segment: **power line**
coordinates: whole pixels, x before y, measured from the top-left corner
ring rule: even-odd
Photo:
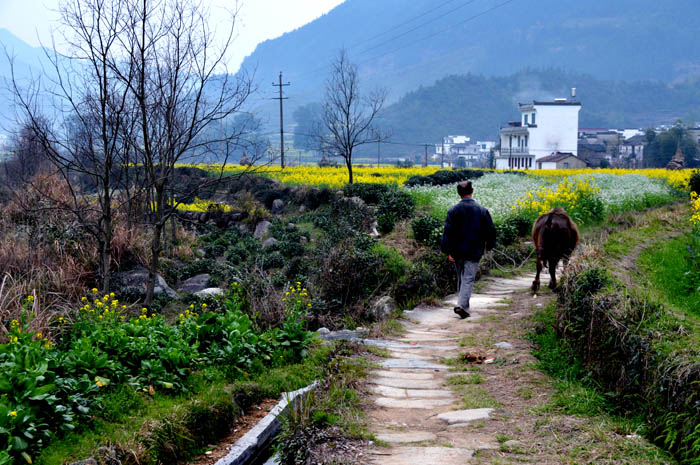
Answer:
[[[281,142],[280,146],[281,156],[280,160],[282,170],[285,166],[284,155],[284,139],[283,116],[283,100],[288,99],[288,97],[283,97],[283,87],[292,85],[288,82],[284,84],[282,82],[282,73],[280,70],[279,79],[279,83],[272,83],[273,86],[278,87],[279,93],[278,97],[272,98],[279,100],[280,104],[280,138]]]
[[[365,43],[370,42],[375,39],[387,34],[395,30],[400,29],[404,25],[408,24],[429,14],[440,9],[441,8],[446,5],[452,3],[457,0],[448,0],[435,7],[423,12],[418,15],[411,18],[398,24],[393,27],[373,36],[356,43],[350,48],[353,48]]]
[[[449,14],[477,1],[478,0],[468,0],[468,1],[451,10],[416,27],[406,32],[393,37],[365,50],[356,53],[357,56],[367,52],[387,44],[398,38],[402,37],[407,34],[423,27]],[[314,74],[318,71],[326,70],[330,65],[324,65],[324,66],[317,68],[296,76],[298,78],[304,77],[308,75]],[[419,18],[427,14],[440,8],[440,7],[435,8],[413,19]],[[367,41],[364,41],[350,47],[350,49],[354,48]],[[383,35],[391,31],[391,29],[379,35]],[[439,6],[444,5],[451,2],[446,2]],[[394,29],[398,28],[398,26],[393,28]],[[407,21],[411,22],[412,20]]]
[[[468,5],[473,3],[478,0],[470,0],[453,9],[448,11],[447,12],[428,21],[391,38],[383,42],[359,52],[358,54],[363,54],[375,49],[381,47],[386,44],[397,39],[405,36],[420,29]]]
[[[398,51],[415,44],[429,39],[446,32],[453,28],[474,20],[504,6],[516,0],[507,0],[499,4],[482,12],[472,16],[441,30],[426,36],[422,38],[399,47],[368,59],[358,63],[359,64],[363,64],[377,59],[389,54],[392,54]]]

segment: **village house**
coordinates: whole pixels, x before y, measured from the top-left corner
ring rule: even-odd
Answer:
[[[576,158],[578,150],[578,125],[581,103],[574,100],[576,90],[572,89],[572,99],[559,98],[552,101],[534,101],[528,104],[518,104],[521,115],[520,121],[511,122],[500,130],[500,148],[495,158],[495,167],[499,169],[540,169],[537,161],[558,152],[569,152]]]
[[[585,161],[571,153],[565,152],[557,152],[548,156],[537,159],[537,169],[579,169],[586,168],[590,165]]]
[[[472,144],[470,138],[466,136],[448,136],[443,138],[443,143],[435,145],[435,155],[432,157],[444,167],[468,168],[485,166],[489,154],[495,145],[495,141],[478,141]]]

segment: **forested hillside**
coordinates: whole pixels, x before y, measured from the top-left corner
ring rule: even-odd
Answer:
[[[463,134],[479,140],[496,140],[500,126],[519,118],[517,104],[535,99],[550,99],[569,96],[571,87],[577,87],[577,97],[582,103],[579,127],[632,128],[645,128],[661,123],[674,123],[677,119],[690,120],[700,119],[700,82],[692,80],[674,86],[654,81],[635,81],[631,82],[603,80],[584,74],[549,69],[545,70],[527,70],[505,77],[489,77],[473,74],[447,76],[430,86],[420,87],[386,108],[379,124],[391,135],[390,143],[381,149],[383,154],[396,156],[411,153],[423,153],[421,143],[437,144],[447,134]],[[308,133],[314,125],[308,121],[321,110],[319,105],[309,104],[294,112],[294,117],[299,120],[299,132]],[[373,146],[363,150],[373,152],[377,149]],[[303,137],[298,138],[301,143],[308,142]]]
[[[700,51],[692,45],[695,31],[700,27],[700,3],[693,0],[617,0],[613,2],[598,0],[579,2],[555,0],[539,0],[535,3],[518,0],[453,0],[449,1],[417,0],[409,2],[401,0],[348,0],[320,18],[279,38],[261,43],[243,66],[254,70],[266,89],[281,69],[292,84],[289,105],[297,105],[318,99],[332,58],[340,47],[346,47],[352,60],[359,64],[361,73],[367,84],[385,86],[391,90],[390,98],[396,100],[406,92],[449,75],[471,73],[503,76],[526,69],[551,67],[589,74],[601,79],[680,81],[696,74],[700,63]]]

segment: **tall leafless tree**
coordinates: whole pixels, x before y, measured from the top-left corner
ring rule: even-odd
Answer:
[[[345,50],[341,50],[333,63],[330,75],[326,83],[326,89],[321,130],[319,132],[319,138],[325,151],[333,153],[342,157],[348,169],[349,183],[353,184],[353,175],[352,166],[354,153],[357,147],[386,139],[373,124],[384,103],[386,96],[386,90],[380,89],[369,92],[365,95],[361,93],[357,66],[351,62]]]
[[[26,87],[14,77],[12,81],[16,102],[27,127],[38,139],[57,174],[61,176],[71,192],[71,199],[54,199],[55,207],[71,211],[85,230],[95,238],[98,246],[101,287],[105,292],[109,291],[111,283],[111,244],[114,230],[115,204],[122,167],[128,160],[130,120],[134,115],[134,107],[125,78],[133,79],[135,68],[128,64],[121,68],[121,74],[114,73],[115,63],[121,62],[120,37],[123,33],[123,17],[127,11],[121,2],[101,0],[63,0],[59,7],[62,26],[61,51],[55,46],[46,54],[52,69],[40,80],[28,83]],[[85,192],[75,178],[85,179],[93,192]]]
[[[168,219],[175,213],[178,193],[174,191],[173,178],[177,164],[203,157],[210,159],[216,156],[223,168],[241,137],[241,129],[225,123],[238,113],[252,91],[251,81],[244,73],[238,73],[235,77],[228,73],[225,58],[233,40],[236,12],[232,12],[228,21],[218,21],[230,25],[226,37],[216,38],[210,26],[208,11],[199,1],[187,0],[123,0],[130,14],[125,29],[129,64],[135,68],[133,79],[123,76],[138,109],[138,138],[134,140],[134,147],[139,153],[152,194],[149,221],[152,231],[149,277],[145,303],[148,307],[152,302],[164,232]]]

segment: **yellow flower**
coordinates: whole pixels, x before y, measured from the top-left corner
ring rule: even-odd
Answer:
[[[18,416],[17,415],[17,412],[13,410],[14,411],[10,411],[9,414],[9,416],[14,417]]]
[[[93,294],[97,294],[98,290],[97,288],[94,288],[91,290]]]
[[[83,302],[87,301],[87,299],[84,295],[82,298],[81,296],[81,301]]]
[[[146,314],[148,310],[147,308],[143,307],[141,311],[142,314]]]
[[[202,306],[202,308],[207,308],[207,304],[205,303],[203,303]]]

